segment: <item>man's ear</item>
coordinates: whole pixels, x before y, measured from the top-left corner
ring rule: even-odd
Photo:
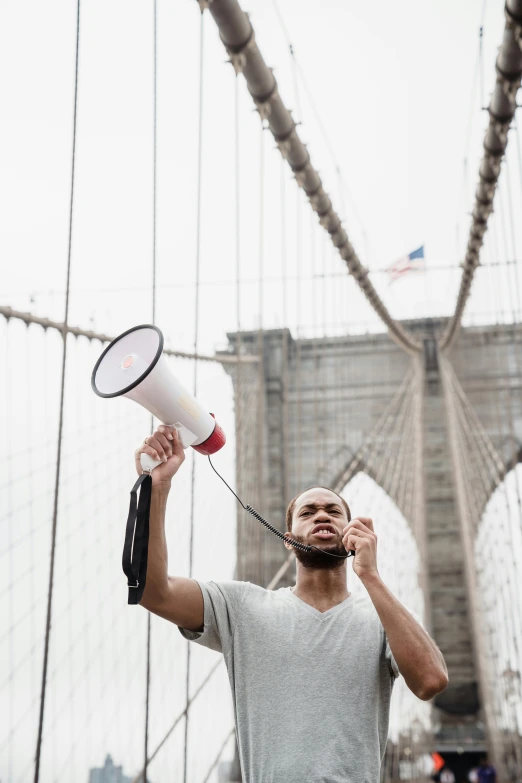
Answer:
[[[294,547],[289,543],[286,540],[283,542],[285,547],[290,551],[293,550]],[[291,537],[291,532],[288,531],[284,533],[285,539]]]

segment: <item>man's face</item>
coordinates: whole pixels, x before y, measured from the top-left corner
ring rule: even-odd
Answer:
[[[339,497],[329,490],[321,488],[313,488],[303,493],[296,501],[292,521],[292,529],[288,535],[301,543],[317,547],[323,551],[329,552],[339,555],[346,555],[346,551],[342,542],[342,531],[348,523],[347,513]],[[295,553],[297,558],[307,567],[318,568],[335,568],[344,564],[345,560],[327,555],[322,555],[321,552],[303,553],[296,549]]]

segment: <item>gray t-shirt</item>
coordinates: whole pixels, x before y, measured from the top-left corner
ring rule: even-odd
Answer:
[[[399,671],[376,610],[367,594],[351,595],[342,603],[323,613],[313,608],[293,594],[289,588],[270,591],[248,582],[199,583],[204,597],[204,628],[202,632],[180,631],[185,638],[224,654],[233,696],[238,744],[244,783],[378,783],[387,740],[390,701],[394,680]]]

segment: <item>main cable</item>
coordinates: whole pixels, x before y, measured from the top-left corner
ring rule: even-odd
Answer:
[[[355,555],[355,550],[352,550],[345,555],[338,555],[334,553],[328,552],[314,545],[309,545],[303,544],[287,536],[268,522],[266,519],[249,504],[245,505],[236,493],[224,478],[217,470],[213,464],[209,454],[208,460],[212,468],[216,474],[223,482],[235,497],[244,510],[248,512],[271,532],[283,541],[288,543],[298,550],[309,553],[315,550],[323,554],[340,559],[345,559]]]

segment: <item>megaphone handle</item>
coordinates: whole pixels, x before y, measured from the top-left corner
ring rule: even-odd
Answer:
[[[140,461],[143,472],[150,473],[156,467],[163,462],[155,460],[152,457],[145,453],[140,453]]]
[[[147,473],[151,473],[153,469],[162,463],[161,461],[157,461],[145,453],[140,454],[140,460],[141,466],[143,471]],[[179,428],[174,425],[165,425],[177,430]],[[181,437],[182,443],[183,447],[186,448]]]
[[[165,425],[177,431],[179,439],[183,448],[186,449],[194,443],[197,439],[197,435],[192,432],[186,427],[180,424],[178,425]],[[156,467],[162,463],[161,461],[157,461],[145,453],[140,454],[140,462],[143,471],[149,473]]]

